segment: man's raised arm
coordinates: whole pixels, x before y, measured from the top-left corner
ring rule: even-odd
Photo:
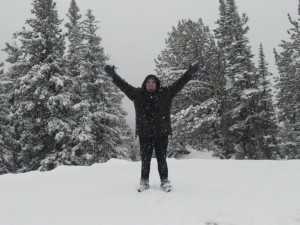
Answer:
[[[135,99],[136,93],[136,88],[127,83],[127,82],[118,75],[115,71],[115,66],[106,65],[104,69],[107,74],[112,77],[112,80],[115,85],[123,92],[124,92],[127,97],[131,100],[133,101]]]
[[[170,93],[171,97],[173,97],[182,90],[183,87],[193,78],[193,74],[194,74],[199,71],[199,64],[192,64],[194,65],[190,65],[189,69],[178,79],[175,81],[169,86],[168,86]]]

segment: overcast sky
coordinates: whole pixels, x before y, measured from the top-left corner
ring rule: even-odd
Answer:
[[[139,87],[147,74],[154,73],[155,65],[154,60],[165,46],[165,40],[167,37],[167,33],[171,31],[172,26],[177,26],[178,20],[187,19],[197,20],[201,17],[205,25],[209,26],[212,31],[216,26],[215,22],[218,20],[218,12],[219,0],[214,0],[125,0],[76,0],[82,14],[85,14],[87,9],[92,9],[98,21],[100,21],[98,34],[102,37],[102,45],[105,51],[110,57],[110,63],[115,64],[118,68],[117,73],[119,74],[131,84]],[[263,43],[266,56],[269,63],[270,71],[276,75],[277,73],[274,63],[274,59],[273,48],[277,48],[282,40],[288,40],[287,29],[291,27],[288,20],[287,13],[291,14],[293,18],[297,18],[298,0],[236,0],[237,5],[240,13],[246,13],[249,18],[248,24],[250,28],[248,35],[256,61],[260,42]],[[31,17],[30,11],[32,0],[0,0],[0,49],[4,48],[6,42],[11,42],[13,32],[20,30],[24,24],[25,20]],[[135,125],[135,116],[133,103],[125,96],[123,104],[126,111],[128,112],[127,121],[132,129]],[[61,19],[66,22],[66,15],[70,2],[69,0],[56,0],[58,11]],[[0,62],[5,61],[6,53],[2,51],[0,53]]]

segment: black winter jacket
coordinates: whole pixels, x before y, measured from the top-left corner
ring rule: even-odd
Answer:
[[[135,136],[143,137],[158,136],[172,135],[171,120],[170,116],[171,110],[172,101],[177,93],[192,79],[193,75],[187,70],[183,75],[169,86],[160,86],[160,80],[154,75],[148,75],[145,79],[143,83],[141,88],[134,87],[129,84],[117,74],[113,75],[113,83],[123,91],[128,98],[134,102],[135,109],[136,115],[136,125]],[[149,78],[154,78],[156,81],[156,90],[152,92],[148,92],[145,87],[146,83]]]

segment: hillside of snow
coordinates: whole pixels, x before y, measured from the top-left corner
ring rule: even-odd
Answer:
[[[193,158],[167,159],[169,170],[169,178],[173,185],[173,191],[169,193],[160,190],[156,159],[152,157],[150,179],[150,189],[140,193],[136,190],[139,182],[141,162],[133,162],[116,159],[112,159],[105,163],[93,165],[89,167],[60,166],[53,170],[45,172],[35,171],[22,174],[8,174],[0,176],[0,225],[300,225],[300,160],[281,160],[277,161],[261,160],[211,160],[207,153],[198,155],[194,152]]]

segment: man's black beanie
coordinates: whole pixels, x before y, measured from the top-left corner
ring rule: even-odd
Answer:
[[[147,75],[142,84],[142,88],[146,90],[146,82],[150,79],[151,79],[155,80],[156,84],[156,89],[159,89],[160,87],[160,81],[158,77],[156,75],[150,74],[151,75]]]

